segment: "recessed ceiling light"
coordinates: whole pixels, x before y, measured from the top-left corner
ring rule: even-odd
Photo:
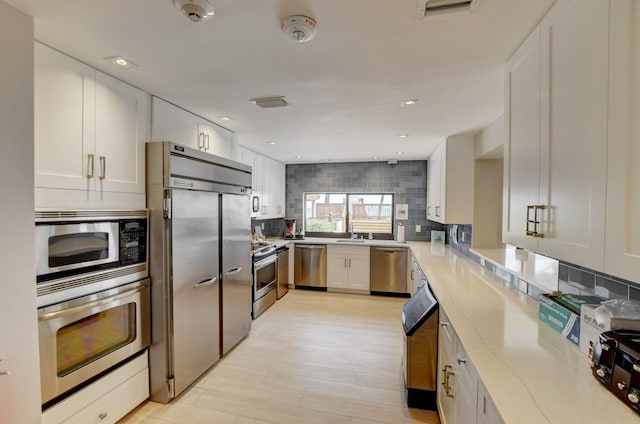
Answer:
[[[404,107],[415,106],[418,102],[420,100],[416,99],[408,99],[406,100],[402,100],[401,103],[401,107]]]
[[[399,156],[400,156],[404,154],[404,153],[405,152],[399,151],[395,153]]]
[[[270,145],[275,145],[278,143],[275,141],[271,141],[267,143]]]
[[[120,67],[124,68],[128,68],[137,67],[135,63],[128,59],[122,56],[116,56],[112,57],[108,57],[104,59]]]
[[[377,160],[380,158],[377,156],[373,156],[372,158],[373,160]]]
[[[222,121],[230,121],[234,119],[229,116],[217,116],[219,117],[216,117]]]
[[[328,162],[331,160],[328,158],[324,158],[323,160],[324,162]]]
[[[295,155],[294,158],[299,159],[303,158],[303,156],[301,155]]]
[[[400,134],[399,133],[398,138],[402,139],[406,139],[410,136],[407,134]]]

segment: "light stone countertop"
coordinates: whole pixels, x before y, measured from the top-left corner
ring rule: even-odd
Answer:
[[[308,237],[304,239],[294,239],[268,238],[267,240],[275,244],[288,242],[298,244],[330,244],[354,246],[386,247],[394,247],[409,248],[409,244],[406,242],[403,243],[392,240],[376,240],[360,239],[330,238]]]
[[[483,257],[493,263],[515,274],[520,278],[537,287],[545,292],[552,292],[558,290],[558,275],[559,261],[555,259],[533,252],[509,246],[501,249],[486,249],[472,248],[471,251]]]
[[[588,358],[574,345],[538,319],[538,303],[478,264],[455,253],[447,247],[421,242],[407,242],[426,275],[433,292],[446,312],[480,378],[487,388],[505,423],[531,424],[552,423],[562,424],[579,423],[640,423],[640,417],[622,403],[592,376]]]

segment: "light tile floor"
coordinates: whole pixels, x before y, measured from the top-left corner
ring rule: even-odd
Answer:
[[[168,405],[147,401],[120,421],[127,424],[149,423],[154,424],[311,424],[440,423],[436,412],[407,408],[404,397],[401,369],[402,342],[401,309],[406,299],[297,290],[293,290],[253,322],[251,334],[220,361],[188,390]]]

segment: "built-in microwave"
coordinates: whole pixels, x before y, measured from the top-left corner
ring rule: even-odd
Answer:
[[[144,210],[79,210],[75,211],[36,211],[35,218],[36,281],[39,307],[76,297],[82,296],[148,276],[148,212]]]

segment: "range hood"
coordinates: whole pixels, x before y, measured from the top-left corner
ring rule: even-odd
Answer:
[[[432,16],[450,13],[471,12],[478,8],[480,0],[418,0],[417,5],[417,20],[423,20]]]

